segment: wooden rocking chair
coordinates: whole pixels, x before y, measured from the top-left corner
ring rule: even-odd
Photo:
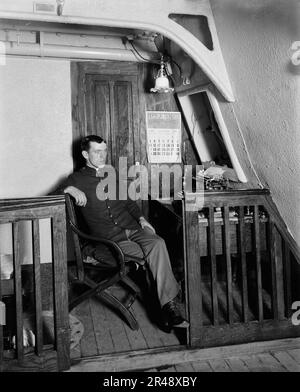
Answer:
[[[140,258],[125,255],[116,242],[103,238],[94,237],[86,233],[79,228],[78,221],[73,199],[66,193],[66,202],[68,222],[72,231],[75,249],[76,263],[75,268],[71,266],[68,267],[69,283],[69,311],[88,298],[95,297],[122,315],[134,331],[140,328],[134,315],[130,309],[136,298],[142,296],[139,288],[132,279],[127,276],[132,268],[136,269],[141,268],[145,270],[145,260]],[[88,263],[84,262],[85,259],[84,250],[87,245],[93,246],[99,243],[105,245],[111,252],[118,262],[118,269],[104,269],[95,259],[95,263]],[[126,290],[128,294],[124,300],[120,300],[110,292],[109,288],[119,282]]]

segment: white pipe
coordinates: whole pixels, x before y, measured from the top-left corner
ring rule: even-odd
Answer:
[[[122,61],[130,61],[141,62],[158,60],[158,55],[154,52],[151,53],[138,50],[142,57],[138,56],[134,51],[124,49],[108,48],[97,48],[77,47],[65,45],[56,45],[48,44],[44,45],[28,43],[22,43],[19,45],[14,42],[10,43],[8,42],[4,42],[7,56],[8,55],[36,56],[41,57],[52,57],[92,59],[102,59]]]

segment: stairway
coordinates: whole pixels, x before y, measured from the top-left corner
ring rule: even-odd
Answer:
[[[203,317],[203,325],[207,326],[212,325],[212,306],[211,283],[203,280],[202,285],[202,295]],[[227,308],[227,293],[226,282],[220,281],[218,283],[218,291],[217,289],[218,297],[219,323],[220,325],[228,323]],[[242,294],[239,286],[237,282],[233,282],[232,286],[233,300],[233,322],[236,323],[243,322],[242,305]],[[263,302],[265,319],[272,318],[271,296],[267,291],[263,289]],[[248,312],[248,320],[251,321],[257,320],[256,311],[249,303]]]

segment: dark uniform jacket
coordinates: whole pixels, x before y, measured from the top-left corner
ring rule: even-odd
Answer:
[[[103,178],[97,176],[97,171],[89,166],[86,166],[78,171],[70,175],[60,189],[63,190],[69,186],[73,186],[84,192],[87,198],[87,204],[83,207],[78,207],[90,234],[117,241],[127,240],[125,229],[137,230],[141,228],[138,221],[142,213],[135,201],[130,199],[124,200],[100,200],[97,196],[97,187]],[[118,199],[118,186],[116,195]]]

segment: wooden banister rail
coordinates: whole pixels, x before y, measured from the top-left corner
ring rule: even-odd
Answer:
[[[188,301],[190,324],[190,342],[192,346],[196,345],[205,346],[243,342],[253,340],[272,339],[299,335],[299,330],[293,326],[290,319],[293,296],[292,288],[291,255],[293,255],[294,269],[300,262],[300,254],[298,246],[288,231],[267,189],[241,191],[205,191],[201,193],[186,193],[184,202],[185,248]]]
[[[65,196],[46,196],[46,197],[12,199],[0,200],[0,224],[11,224],[12,228],[13,270],[13,278],[8,280],[0,280],[0,298],[9,295],[13,298],[15,313],[15,349],[6,356],[3,341],[3,327],[0,326],[0,365],[3,370],[13,371],[22,370],[64,370],[70,368],[70,339],[68,305],[66,242]],[[54,342],[52,346],[43,342],[43,318],[41,276],[41,264],[40,219],[50,219],[50,230],[52,253],[52,281],[48,286],[53,288],[53,306]],[[22,256],[20,252],[20,243],[24,240],[21,229],[22,222],[31,222],[31,233],[32,237],[31,244],[33,259],[32,269],[33,281],[34,332],[35,340],[34,349],[24,348],[23,333],[24,328],[23,309],[22,264]],[[14,282],[8,291],[4,293],[3,288],[9,287],[10,280]]]

